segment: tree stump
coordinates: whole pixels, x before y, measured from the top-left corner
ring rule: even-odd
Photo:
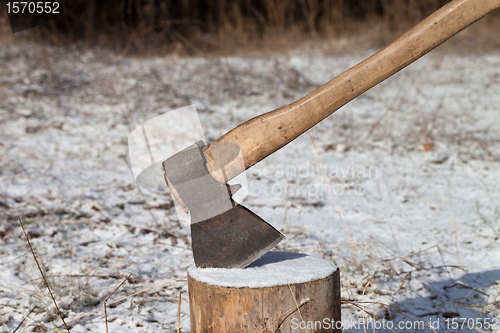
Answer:
[[[244,269],[201,268],[191,267],[188,271],[188,282],[192,333],[251,333],[326,332],[341,332],[341,307],[339,270],[332,262],[302,254],[282,252],[269,252]]]

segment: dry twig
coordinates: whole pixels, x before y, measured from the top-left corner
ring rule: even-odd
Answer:
[[[289,288],[293,298],[296,305],[296,308],[302,321],[303,323],[304,321],[304,319],[300,310],[300,307],[304,304],[299,305],[291,287],[287,279],[287,284]],[[305,328],[306,333],[308,333],[307,327],[306,330]]]
[[[128,275],[120,284],[104,301],[105,320],[106,326],[106,332],[108,333],[108,329],[107,312],[107,305],[106,303],[113,294],[129,279],[132,274],[132,273]]]
[[[455,213],[453,210],[453,214],[454,232],[455,243],[456,249],[456,253],[457,257],[458,265],[461,266],[459,252],[458,245],[457,230],[457,226],[455,217]]]
[[[18,215],[18,219],[21,225],[24,234],[36,263],[41,274],[44,282],[49,292],[54,304],[61,319],[67,331],[70,332],[70,331],[60,311],[56,301],[49,286],[41,267],[36,257],[30,242],[27,234],[25,230],[22,222],[19,216]]]
[[[109,305],[117,303],[131,297],[145,292],[155,287],[158,287],[159,285],[153,285],[151,286],[136,292],[132,294],[122,298],[114,301],[109,304]],[[75,321],[90,315],[95,312],[99,311],[100,309],[104,307],[104,305],[102,306],[82,315],[76,318],[70,320],[68,323],[74,321]],[[174,281],[168,282],[163,284],[159,284],[161,285],[172,284],[178,282],[184,282],[184,280],[176,280]]]
[[[26,319],[28,317],[29,317],[30,314],[34,311],[35,307],[33,307],[26,316],[27,317],[24,317],[20,323],[13,332],[14,333],[20,328]]]
[[[178,308],[177,325],[177,333],[180,333],[180,319],[181,303],[181,295],[182,289],[179,289],[178,304]]]

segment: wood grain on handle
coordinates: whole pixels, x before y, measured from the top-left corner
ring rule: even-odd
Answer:
[[[207,161],[211,161],[211,156],[224,156],[223,147],[218,147],[218,143],[225,142],[235,143],[240,147],[244,162],[245,170],[281,148],[318,123],[354,98],[391,76],[465,28],[500,6],[500,0],[454,0],[443,7],[421,22],[385,48],[294,103],[253,118],[238,126],[205,148],[204,153]],[[226,179],[217,179],[222,182],[232,179],[244,170],[236,165],[227,165],[225,172]],[[212,173],[212,163],[208,162],[207,166]]]

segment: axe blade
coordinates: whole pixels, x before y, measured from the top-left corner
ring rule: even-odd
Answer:
[[[236,204],[233,208],[219,215],[197,223],[191,224],[191,232],[193,252],[196,267],[204,268],[210,267],[227,268],[243,268],[259,258],[279,243],[285,236],[257,215],[241,205]]]
[[[202,151],[204,143],[198,142],[163,162],[167,184],[176,198],[180,198],[188,208],[191,218],[191,235],[194,260],[196,267],[243,268],[266,253],[281,241],[285,236],[261,218],[246,208],[233,201],[230,197],[242,186],[221,184],[208,171]],[[239,146],[229,143],[224,143],[226,150],[237,156],[239,152]]]

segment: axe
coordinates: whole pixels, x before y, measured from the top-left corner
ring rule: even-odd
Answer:
[[[380,51],[294,103],[253,118],[239,125],[209,145],[200,141],[164,161],[165,180],[174,197],[191,217],[191,234],[194,260],[197,267],[242,268],[254,261],[272,248],[284,238],[282,234],[254,213],[233,201],[231,197],[240,187],[227,185],[228,181],[284,146],[337,110],[343,105],[394,74],[490,12],[500,7],[500,0],[454,0],[437,11]]]

